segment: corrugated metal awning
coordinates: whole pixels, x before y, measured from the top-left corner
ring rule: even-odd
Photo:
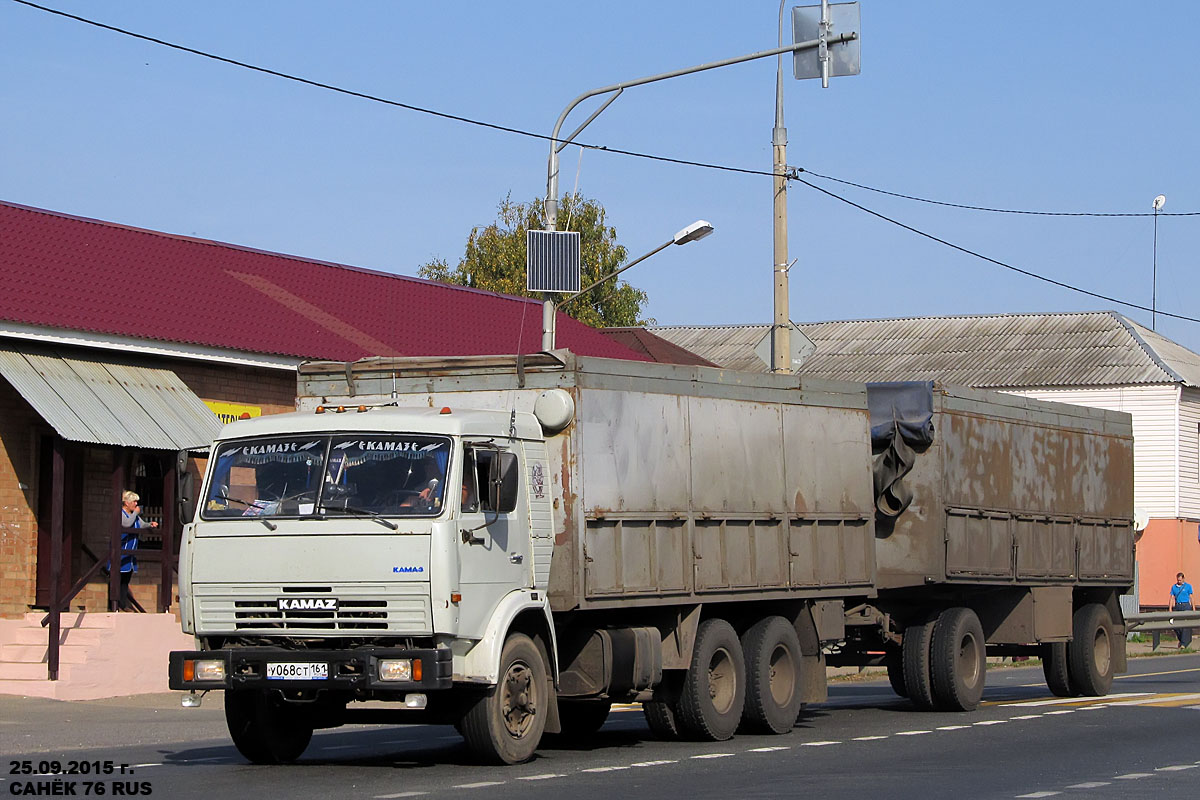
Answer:
[[[63,438],[73,441],[161,450],[177,450],[208,445],[222,424],[211,410],[170,370],[139,366],[33,349],[18,349],[0,346],[0,372],[24,398]]]

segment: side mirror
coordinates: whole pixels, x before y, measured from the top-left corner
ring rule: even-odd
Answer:
[[[518,485],[517,476],[517,460],[515,454],[506,452],[501,452],[490,461],[488,486],[490,505],[497,513],[511,513],[516,506]]]
[[[188,451],[178,451],[176,458],[176,490],[178,517],[181,523],[186,524],[193,520],[195,512],[195,474],[188,470],[189,456]]]

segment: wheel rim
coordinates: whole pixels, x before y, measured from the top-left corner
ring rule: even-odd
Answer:
[[[733,661],[728,651],[722,648],[715,651],[710,662],[708,672],[708,689],[713,708],[720,714],[728,713],[731,709],[736,695],[736,676]]]
[[[1108,674],[1111,662],[1111,643],[1109,639],[1107,628],[1099,627],[1096,632],[1094,640],[1093,653],[1093,658],[1097,673],[1102,676]]]
[[[501,709],[506,730],[513,738],[522,738],[533,728],[537,712],[536,695],[537,690],[530,667],[524,661],[515,661],[508,669],[502,682]]]
[[[973,687],[978,683],[981,673],[981,663],[975,636],[971,634],[965,634],[960,641],[956,661],[956,673],[962,677],[963,684],[968,687]]]
[[[777,706],[782,707],[789,704],[794,694],[796,673],[790,651],[780,643],[771,654],[769,665],[769,684],[771,697]]]

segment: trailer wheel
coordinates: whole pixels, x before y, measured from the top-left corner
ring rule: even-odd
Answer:
[[[699,625],[691,661],[676,709],[676,716],[681,733],[686,737],[704,741],[723,741],[732,737],[741,719],[745,696],[745,660],[737,634],[729,623],[720,619],[707,619]]]
[[[1082,607],[1075,612],[1073,623],[1073,639],[1067,646],[1067,651],[1070,677],[1079,694],[1090,696],[1103,696],[1110,691],[1113,679],[1113,662],[1112,619],[1106,607],[1096,602]]]
[[[930,653],[932,634],[935,625],[933,619],[925,622],[910,625],[903,631],[902,654],[902,669],[906,695],[919,710],[929,710],[933,708],[933,701],[930,665]]]
[[[482,762],[494,764],[515,764],[530,760],[539,744],[545,727],[549,699],[545,659],[539,647],[526,635],[514,632],[506,641],[501,656],[498,683],[470,703],[457,726],[472,754]]]
[[[650,730],[655,737],[664,741],[674,741],[680,739],[680,734],[676,716],[672,705],[663,701],[648,701],[643,703],[643,712]]]
[[[271,764],[290,763],[300,757],[310,742],[313,731],[312,722],[303,711],[290,706],[272,692],[245,690],[225,692],[225,714],[228,728],[235,747],[249,762],[257,764]]]
[[[894,692],[903,699],[909,697],[905,682],[902,653],[900,650],[892,648],[887,651],[885,658],[885,664],[889,681]]]
[[[787,733],[794,727],[800,712],[801,703],[800,680],[801,648],[794,626],[781,616],[773,616],[762,619],[741,636],[741,645],[744,652],[747,678],[742,723],[747,730],[778,734]]]
[[[1071,697],[1078,696],[1079,692],[1075,689],[1069,673],[1068,652],[1067,642],[1055,642],[1042,644],[1042,666],[1048,689],[1055,695],[1059,697]]]
[[[565,739],[583,739],[599,731],[608,717],[611,709],[612,701],[600,699],[568,700],[559,700],[560,736]]]
[[[986,682],[986,647],[982,627],[976,613],[968,608],[956,607],[942,611],[934,628],[931,645],[931,671],[933,698],[938,710],[971,711],[979,706]]]

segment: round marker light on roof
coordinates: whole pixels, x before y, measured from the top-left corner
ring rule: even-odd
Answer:
[[[443,407],[440,412],[440,414],[444,415],[448,415],[452,413],[450,407]]]
[[[367,406],[363,405],[359,405],[357,408],[357,412],[359,413],[363,413],[367,411],[368,410]]]
[[[324,414],[326,411],[326,407],[322,405],[316,407],[315,412],[317,414]]]

